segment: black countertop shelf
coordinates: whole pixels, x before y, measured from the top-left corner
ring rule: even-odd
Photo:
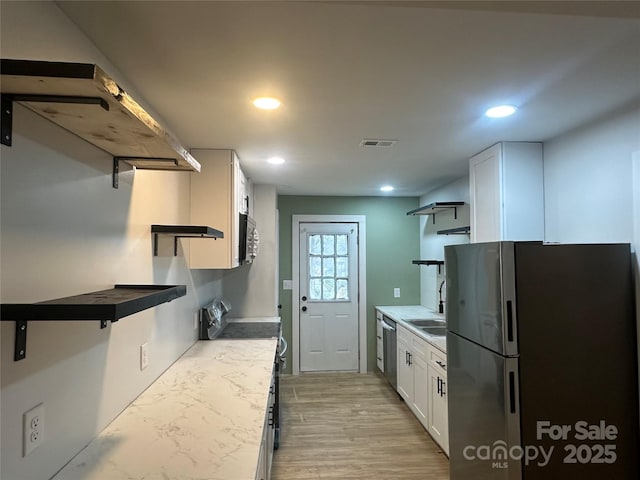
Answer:
[[[207,226],[181,225],[151,225],[151,232],[153,235],[153,255],[158,256],[158,235],[161,234],[174,236],[174,256],[177,256],[177,247],[179,238],[214,238],[212,239],[224,238],[224,233],[211,227]]]
[[[113,187],[118,188],[119,161],[141,169],[165,170],[200,171],[201,165],[177,139],[174,135],[157,121],[107,74],[96,64],[12,59],[1,59],[2,134],[0,139],[2,144],[12,146],[12,129],[13,103],[17,102],[29,109],[113,156]]]
[[[414,260],[413,259],[412,264],[419,265],[431,266],[436,265],[438,266],[438,272],[440,275],[441,271],[441,267],[445,262],[442,260]]]
[[[115,322],[119,319],[186,295],[186,285],[115,285],[113,289],[94,292],[36,303],[26,304],[0,304],[0,317],[2,321],[16,321],[15,351],[14,356],[15,362],[26,357],[26,343],[27,321],[100,321],[100,327],[105,328],[108,321]]]
[[[433,203],[419,207],[419,208],[407,212],[407,215],[433,215],[433,222],[435,225],[435,214],[436,214],[444,210],[454,209],[454,219],[457,219],[457,208],[465,204],[462,202],[433,202]]]
[[[462,226],[464,227],[459,227],[437,231],[438,236],[439,235],[451,235],[449,234],[458,235],[466,235],[470,234],[470,226]]]

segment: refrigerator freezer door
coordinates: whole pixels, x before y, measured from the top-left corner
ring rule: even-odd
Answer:
[[[518,359],[501,356],[453,333],[447,333],[448,381],[448,402],[450,450],[450,480],[520,480],[522,476],[521,460],[509,458],[507,451],[520,445],[518,374]]]
[[[514,242],[495,242],[445,246],[446,283],[447,287],[447,326],[448,330],[487,348],[501,355],[514,356],[518,355],[515,283]]]

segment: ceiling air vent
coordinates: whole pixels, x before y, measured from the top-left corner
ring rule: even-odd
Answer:
[[[398,140],[378,139],[363,139],[360,144],[360,146],[367,147],[390,147],[395,146]]]

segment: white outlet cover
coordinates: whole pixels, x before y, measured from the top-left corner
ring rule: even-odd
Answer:
[[[400,298],[400,288],[396,287],[395,289],[394,287],[394,298]]]
[[[40,403],[30,410],[23,414],[23,456],[27,456],[36,448],[44,442],[44,404]]]
[[[292,290],[292,280],[283,280],[283,290]]]
[[[145,344],[140,345],[140,369],[141,371],[147,368],[149,364],[148,342],[143,343]]]

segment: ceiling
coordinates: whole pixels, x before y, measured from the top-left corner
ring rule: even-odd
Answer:
[[[467,174],[469,157],[498,141],[548,141],[583,124],[590,123],[640,99],[640,2],[545,1],[541,2],[303,1],[294,2],[198,1],[58,1],[61,10],[79,26],[175,134],[188,148],[231,148],[237,150],[244,172],[256,183],[276,184],[280,194],[299,195],[418,196]],[[520,107],[515,116],[502,119],[483,118],[485,108],[504,102]],[[277,96],[283,103],[277,111],[261,111],[252,106],[253,97]],[[397,139],[394,147],[360,147],[362,139]],[[287,159],[278,167],[265,162],[273,155]],[[394,185],[394,192],[384,195],[378,188],[384,184]]]

